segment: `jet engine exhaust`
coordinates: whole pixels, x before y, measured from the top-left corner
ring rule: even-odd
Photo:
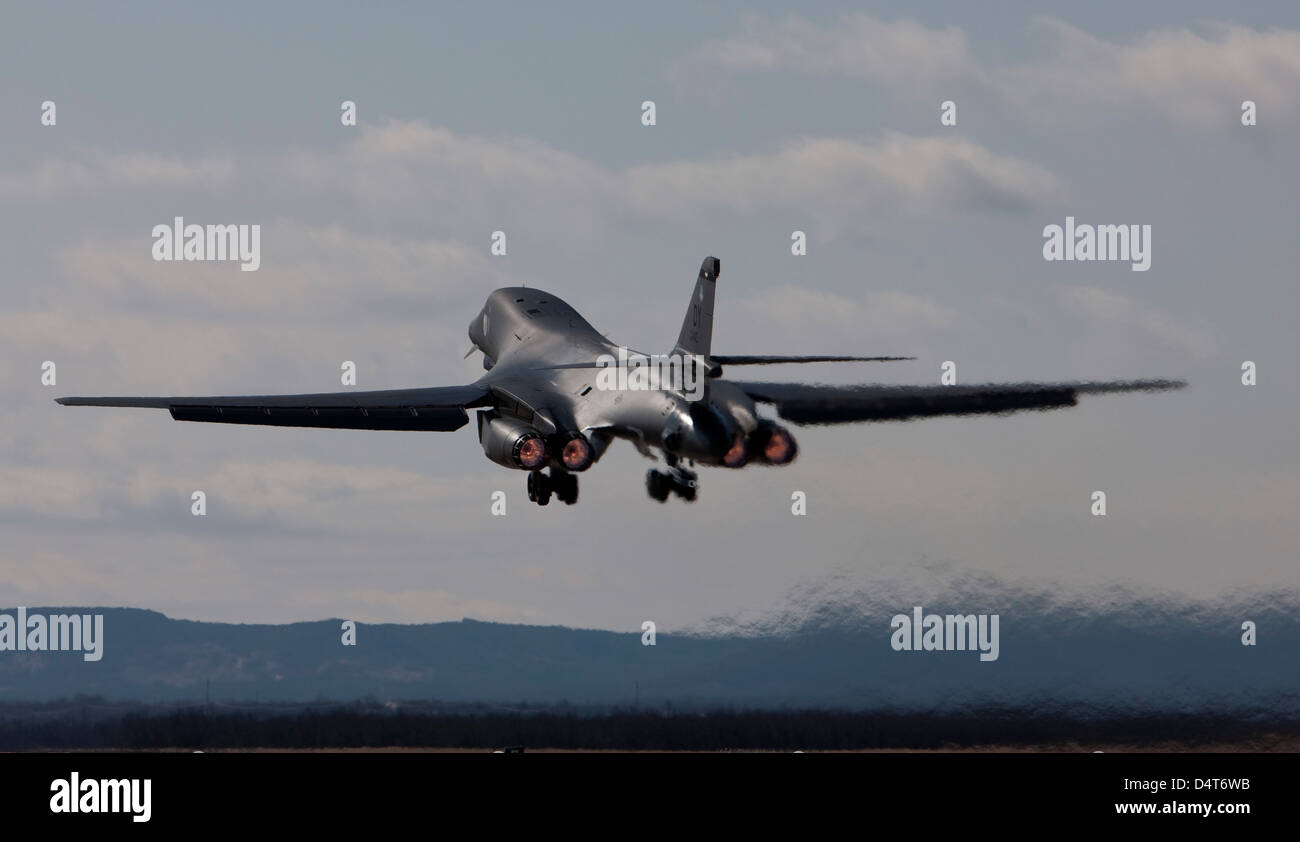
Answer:
[[[568,471],[579,472],[586,470],[594,460],[594,451],[591,445],[584,436],[578,434],[570,438],[563,444],[560,454],[560,460]]]
[[[513,449],[513,459],[521,468],[535,469],[545,464],[547,457],[547,451],[544,441],[538,436],[530,434],[518,439]]]
[[[792,435],[785,429],[781,427],[775,427],[771,432],[762,448],[763,459],[766,463],[776,465],[784,465],[792,462],[797,454],[797,445]]]
[[[787,465],[795,459],[798,449],[795,439],[787,429],[768,421],[762,421],[759,426],[751,435],[748,443],[750,452],[767,465]]]
[[[737,433],[734,437],[731,445],[723,456],[723,464],[731,468],[737,468],[742,467],[746,464],[749,455],[747,443],[743,435]]]

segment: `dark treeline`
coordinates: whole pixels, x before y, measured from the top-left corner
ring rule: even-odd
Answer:
[[[1238,745],[1256,750],[1293,746],[1300,737],[1300,721],[1242,712],[1095,716],[1077,716],[1026,709],[988,708],[959,713],[719,710],[700,712],[617,710],[597,713],[554,709],[502,712],[420,710],[410,713],[353,707],[302,706],[292,710],[231,710],[202,706],[165,710],[117,708],[93,716],[72,708],[18,716],[11,710],[0,716],[0,750],[79,749],[316,749],[376,747],[491,748],[508,746],[600,750],[768,750],[944,749],[986,746],[1079,745]]]

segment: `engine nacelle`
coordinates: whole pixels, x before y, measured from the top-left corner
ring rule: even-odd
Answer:
[[[480,411],[478,417],[480,442],[487,457],[498,464],[515,469],[536,470],[543,468],[548,463],[550,456],[544,439],[538,431],[519,419],[502,416],[494,411]]]

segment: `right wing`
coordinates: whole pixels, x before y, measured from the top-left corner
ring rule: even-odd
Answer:
[[[1076,405],[1078,394],[1141,391],[1158,391],[1181,388],[1187,383],[1174,380],[1136,380],[1100,382],[989,384],[966,386],[904,386],[862,385],[840,386],[815,384],[769,383],[729,381],[756,401],[773,404],[782,418],[797,424],[827,424],[898,420],[945,415],[996,414],[1025,410],[1046,410]]]
[[[175,420],[284,426],[384,430],[454,431],[469,422],[465,408],[490,405],[492,401],[490,390],[476,385],[407,389],[286,395],[184,397],[69,397],[55,399],[61,405],[160,408],[168,409]]]
[[[916,357],[888,356],[864,356],[818,355],[783,356],[779,355],[712,355],[709,359],[721,365],[763,365],[826,362],[867,361],[876,362],[914,360]]]

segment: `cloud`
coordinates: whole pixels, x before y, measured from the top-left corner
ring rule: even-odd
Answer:
[[[1030,124],[1081,123],[1094,120],[1098,112],[1151,111],[1182,127],[1238,128],[1241,100],[1255,99],[1265,119],[1291,121],[1300,116],[1300,32],[1283,29],[1258,30],[1235,24],[1208,24],[1195,31],[1184,28],[1157,28],[1126,42],[1107,41],[1059,19],[1039,18],[1033,23],[1041,50],[1039,56],[1013,66],[982,63],[971,54],[964,33],[951,27],[931,28],[913,21],[884,21],[863,13],[844,15],[835,26],[820,26],[795,16],[779,21],[747,17],[736,35],[704,44],[682,65],[684,73],[705,65],[743,71],[784,71],[865,79],[901,95],[952,98],[969,94],[989,100]]]
[[[168,188],[202,188],[209,191],[226,192],[238,181],[245,170],[244,164],[224,155],[206,156],[197,160],[146,153],[113,153],[89,148],[72,157],[45,159],[27,170],[0,172],[0,201],[19,203],[50,200],[89,192]]]
[[[477,292],[501,281],[485,249],[474,249],[463,243],[359,232],[336,225],[316,226],[281,218],[262,225],[262,267],[256,272],[242,272],[234,262],[156,262],[151,255],[152,239],[144,231],[139,236],[80,242],[58,256],[68,277],[78,280],[78,300],[64,303],[64,308],[101,308],[128,303],[133,310],[222,322],[234,317],[283,324],[353,320],[358,312],[383,310],[397,319],[416,317],[431,306],[441,307],[462,297],[467,289]],[[342,283],[355,277],[365,283]]]
[[[397,369],[390,377],[466,376],[454,350],[465,346],[465,325],[488,291],[511,281],[505,266],[464,243],[355,231],[338,225],[315,226],[280,218],[263,227],[263,262],[259,272],[241,272],[235,263],[159,262],[151,259],[149,230],[141,229],[137,235],[90,235],[35,261],[43,282],[15,290],[10,307],[0,314],[0,358],[25,362],[0,369],[0,382],[11,383],[28,375],[31,355],[58,363],[61,395],[72,389],[95,391],[88,383],[96,377],[149,392],[248,388],[249,371],[260,371],[268,381],[279,375],[309,391],[337,388],[340,362],[357,361],[364,387],[377,388],[407,384],[374,379],[386,370]],[[433,353],[441,372],[401,372]],[[223,373],[238,379],[225,388],[219,382]]]
[[[783,327],[797,325],[802,336],[826,337],[830,341],[857,337],[857,343],[879,336],[916,339],[918,333],[948,329],[958,320],[956,311],[931,298],[896,290],[870,291],[859,299],[792,285],[783,285],[761,291],[740,302],[747,323],[757,325],[756,333],[766,336],[779,336]]]
[[[919,137],[890,133],[872,142],[837,139],[806,139],[787,145],[775,154],[740,156],[722,161],[685,161],[635,167],[626,174],[632,205],[648,215],[685,219],[724,210],[744,216],[771,211],[793,212],[814,222],[813,237],[824,240],[846,234],[879,233],[900,216],[927,218],[955,211],[1020,210],[1045,206],[1061,198],[1065,190],[1063,183],[1043,168],[1019,159],[998,155],[962,137]]]
[[[130,601],[123,593],[123,578],[112,563],[87,563],[87,558],[48,549],[34,549],[19,556],[15,554],[4,559],[6,563],[0,567],[0,587],[11,604],[40,605],[92,605],[119,604]]]
[[[745,70],[787,70],[818,75],[842,75],[870,79],[886,87],[911,90],[932,89],[961,80],[975,63],[969,52],[964,33],[953,27],[935,30],[915,21],[886,21],[861,13],[845,15],[835,27],[823,27],[794,15],[778,23],[756,15],[744,15],[739,34],[702,44],[688,62]]]
[[[1213,328],[1203,324],[1187,322],[1171,314],[1145,306],[1134,299],[1112,291],[1088,286],[1066,288],[1060,292],[1060,300],[1067,310],[1086,319],[1092,327],[1108,332],[1118,331],[1121,335],[1131,335],[1133,331],[1138,331],[1173,349],[1197,359],[1205,359],[1213,354],[1218,343]]]
[[[256,462],[237,460],[224,463],[207,474],[189,477],[161,474],[150,468],[139,468],[125,483],[125,494],[136,505],[148,505],[160,500],[188,499],[195,487],[206,490],[211,498],[222,500],[224,506],[246,516],[254,516],[273,511],[291,511],[310,506],[347,506],[359,498],[381,506],[403,503],[439,504],[455,497],[455,486],[445,479],[434,481],[422,474],[390,468],[359,468],[354,465],[321,463],[302,459],[274,459]]]
[[[0,176],[0,205],[96,198],[118,205],[134,190],[173,191],[172,206],[184,208],[186,200],[237,197],[262,211],[310,201],[314,211],[344,206],[388,230],[438,232],[438,239],[487,244],[490,231],[527,229],[530,236],[583,247],[621,222],[714,223],[720,211],[741,219],[773,210],[816,223],[815,238],[876,232],[897,216],[1039,207],[1059,198],[1064,186],[1054,175],[1032,162],[994,153],[969,139],[952,136],[918,137],[892,133],[876,138],[804,138],[771,152],[740,155],[719,160],[678,160],[611,170],[530,139],[463,136],[419,122],[390,122],[361,129],[357,137],[335,149],[250,158],[234,168],[222,157],[178,161],[173,158],[95,153],[71,160],[47,161],[27,171]],[[273,249],[273,240],[264,237],[263,251]]]
[[[56,509],[72,517],[93,517],[99,514],[99,505],[91,505],[94,485],[91,479],[84,471],[47,466],[12,466],[0,465],[0,511],[13,509],[30,512]]]

